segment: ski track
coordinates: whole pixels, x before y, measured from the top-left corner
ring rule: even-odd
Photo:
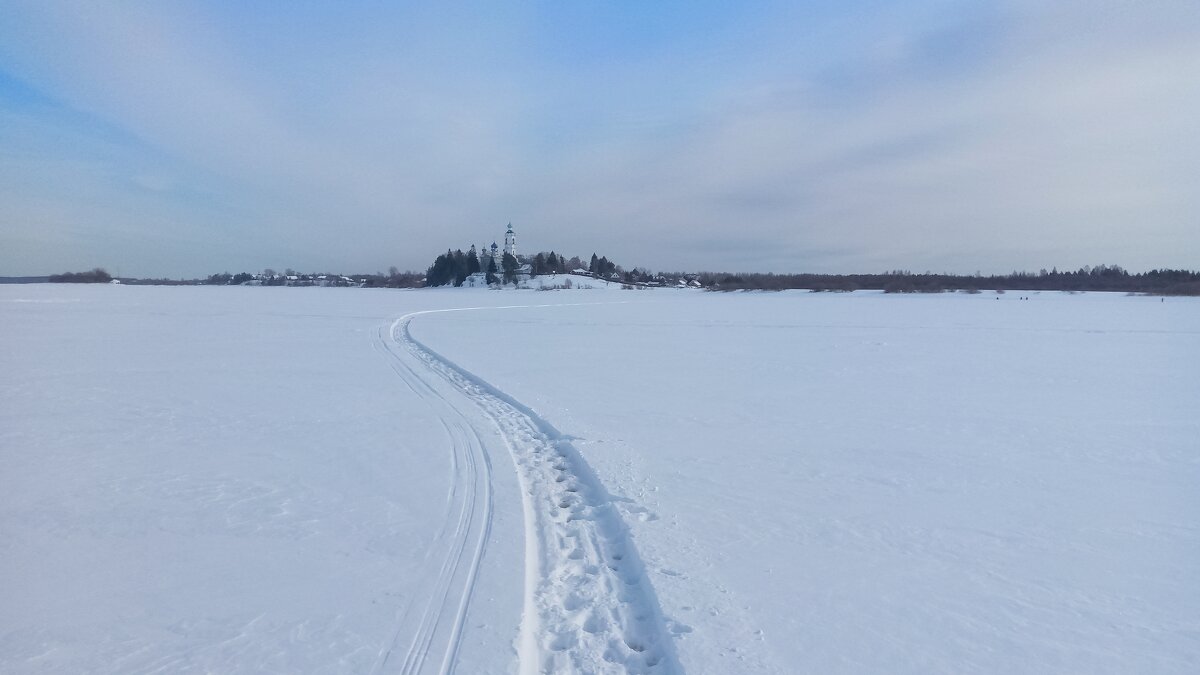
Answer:
[[[408,329],[412,318],[423,314],[496,308],[466,308],[417,312],[403,316],[381,331],[377,345],[391,357],[393,368],[413,391],[439,408],[453,443],[454,480],[445,523],[434,541],[422,578],[433,580],[418,585],[429,593],[408,603],[399,616],[393,646],[381,652],[375,672],[390,672],[402,662],[400,673],[453,672],[458,643],[491,520],[491,469],[480,433],[469,424],[472,417],[457,406],[474,404],[496,425],[514,462],[522,492],[526,537],[524,609],[516,645],[520,675],[542,673],[683,675],[656,597],[627,528],[609,494],[569,440],[526,407],[416,340]],[[438,392],[448,382],[465,400]],[[440,654],[440,664],[428,659]]]
[[[491,528],[493,514],[492,469],[489,457],[479,436],[466,419],[448,400],[414,371],[400,352],[389,330],[381,328],[374,345],[390,357],[391,367],[408,387],[437,411],[450,443],[451,477],[442,522],[426,552],[416,588],[416,595],[405,604],[398,615],[392,641],[381,650],[371,672],[410,675],[425,673],[451,674],[479,567]]]

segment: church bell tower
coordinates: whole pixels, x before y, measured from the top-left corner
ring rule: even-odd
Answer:
[[[517,253],[516,248],[516,238],[511,223],[509,223],[505,236],[504,253],[509,254],[516,258]]]

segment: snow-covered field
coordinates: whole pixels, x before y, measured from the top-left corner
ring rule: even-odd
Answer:
[[[730,673],[1195,672],[1200,662],[1200,419],[1200,300],[1098,294],[894,295],[592,290],[535,291],[38,286],[0,287],[0,672],[571,672]]]

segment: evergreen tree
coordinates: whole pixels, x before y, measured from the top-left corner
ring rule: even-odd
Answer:
[[[457,287],[462,285],[467,275],[468,266],[466,257],[460,249],[454,252],[453,257],[453,265],[454,285]]]
[[[497,274],[498,270],[495,259],[494,257],[489,257],[488,269],[486,271],[486,280],[488,284],[493,284],[498,282]]]
[[[434,263],[428,270],[426,274],[426,286],[433,287],[441,286],[454,282],[454,267],[453,254],[449,249],[445,254],[440,255],[436,258]]]
[[[560,272],[559,260],[555,252],[551,251],[546,260],[546,265],[548,269],[552,274]]]
[[[467,259],[466,261],[468,274],[474,274],[480,272],[481,268],[479,260],[473,245],[467,255]]]
[[[516,273],[519,266],[518,262],[514,256],[509,253],[505,252],[503,256],[502,261],[504,283],[516,283]]]
[[[595,253],[593,253],[590,260],[588,271],[594,274],[600,273],[599,266],[599,259]]]
[[[547,264],[546,259],[542,253],[538,253],[535,257],[532,266],[533,277],[547,272]]]

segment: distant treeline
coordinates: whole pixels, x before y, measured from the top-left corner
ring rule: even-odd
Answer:
[[[102,268],[95,268],[86,272],[68,272],[61,274],[52,275],[47,279],[51,283],[108,283],[112,281],[112,277],[107,271]]]
[[[1099,291],[1145,293],[1163,295],[1200,295],[1200,272],[1167,269],[1131,274],[1118,266],[1101,265],[1094,267],[1084,267],[1074,271],[1042,270],[1038,273],[1016,272],[1006,275],[976,276],[908,272],[900,270],[879,274],[832,275],[828,274],[702,273],[696,276],[702,286],[715,290],[770,290],[803,289],[818,291],[882,290],[891,293],[936,293],[950,291],[982,292],[990,290]]]

